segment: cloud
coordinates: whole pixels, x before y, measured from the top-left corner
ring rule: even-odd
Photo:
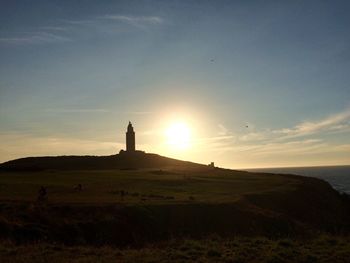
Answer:
[[[84,20],[62,20],[63,24],[67,24],[81,26],[92,25],[96,24],[96,20],[94,19],[86,19]],[[72,28],[71,26],[70,28]]]
[[[349,128],[350,114],[350,109],[346,109],[345,111],[339,113],[317,121],[306,121],[301,123],[290,129],[287,128],[275,131],[273,133],[286,135],[288,137],[295,137],[304,136],[321,132],[327,131],[331,131],[344,130]]]
[[[68,29],[67,27],[59,26],[44,26],[39,28],[43,30],[56,31],[67,31]]]
[[[264,132],[251,132],[247,134],[240,136],[239,139],[241,141],[258,141],[266,139],[267,137],[266,131]]]
[[[70,38],[63,36],[47,32],[29,32],[27,33],[26,33],[22,36],[16,37],[12,37],[0,38],[0,43],[7,44],[13,44],[17,45],[26,44],[40,44],[57,43],[61,43],[73,41]]]
[[[228,134],[228,130],[224,125],[220,124],[218,126],[219,130],[218,135],[223,136],[223,135],[227,135]]]
[[[157,16],[135,16],[117,15],[104,15],[106,16],[102,16],[99,18],[104,19],[118,21],[126,23],[137,27],[141,27],[149,25],[154,25],[161,24],[163,23],[163,19]]]
[[[310,139],[308,140],[297,140],[286,142],[273,142],[256,146],[251,154],[254,155],[289,155],[294,154],[298,155],[314,153],[320,152],[321,149],[325,150],[326,149],[328,150],[330,146],[326,143],[319,139]]]
[[[44,110],[47,112],[60,113],[106,113],[110,112],[117,113],[125,115],[149,115],[154,113],[151,111],[123,111],[117,112],[119,111],[113,111],[108,109],[102,108],[49,108]]]
[[[64,109],[55,108],[53,109],[46,109],[46,112],[63,113],[103,113],[110,112],[109,110],[105,109],[99,109],[101,108],[93,109],[68,109],[70,108]]]
[[[15,45],[29,45],[48,44],[69,42],[75,40],[80,37],[89,35],[108,34],[106,35],[116,34],[128,30],[132,27],[134,28],[145,29],[151,26],[163,24],[163,18],[156,16],[137,16],[114,14],[108,14],[110,15],[96,16],[88,19],[74,20],[62,20],[54,25],[39,26],[34,31],[32,30],[12,36],[2,37],[0,39],[0,44]]]
[[[215,152],[221,151],[225,151],[229,149],[227,148],[230,148],[234,142],[235,138],[236,137],[231,134],[227,134],[229,135],[221,135],[212,137],[198,138],[193,140],[193,147],[200,149],[204,151],[211,151],[209,152],[217,151]]]
[[[151,111],[132,111],[128,112],[125,112],[125,114],[136,115],[146,115],[153,114],[153,112]]]
[[[123,26],[125,31],[125,25],[130,28],[130,26],[144,29],[150,26],[159,25],[163,23],[163,18],[156,16],[132,16],[116,14],[108,14],[110,15],[97,16],[90,19],[78,20],[63,20],[62,22],[65,24],[69,24],[70,27],[84,27],[92,29],[97,29],[109,32],[108,28],[116,29],[116,26]]]
[[[230,140],[234,139],[234,136],[232,135],[221,135],[217,136],[204,138],[199,138],[195,140],[198,142],[206,143],[208,142],[217,141],[221,141]]]
[[[243,154],[244,156],[264,159],[268,156],[276,158],[280,156],[293,156],[296,158],[307,155],[328,154],[332,153],[343,154],[350,152],[350,144],[341,144],[326,140],[323,135],[350,131],[350,108],[343,111],[326,117],[316,121],[303,121],[293,127],[273,130],[269,129],[251,131],[246,133],[234,134],[221,124],[219,126],[219,136],[214,136],[209,138],[197,139],[197,146],[209,152],[217,152],[232,155],[239,155]]]
[[[238,136],[238,140],[242,142],[270,141],[287,141],[299,137],[303,137],[313,135],[320,135],[326,133],[337,133],[350,131],[350,108],[336,114],[331,115],[320,120],[314,121],[303,121],[290,128],[275,129],[275,130],[266,129],[264,130],[251,132]]]

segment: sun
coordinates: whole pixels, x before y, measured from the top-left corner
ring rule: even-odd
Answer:
[[[177,123],[173,123],[165,130],[166,141],[169,147],[174,150],[185,150],[189,148],[190,147],[191,131],[189,127],[186,123],[182,122],[175,122]]]

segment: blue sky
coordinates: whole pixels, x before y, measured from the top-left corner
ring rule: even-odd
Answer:
[[[114,154],[124,147],[124,134],[128,120],[133,121],[136,131],[138,148],[178,158],[207,163],[213,161],[222,166],[234,168],[284,166],[350,164],[350,16],[350,4],[346,1],[111,1],[48,1],[0,1],[0,162],[19,157],[30,156],[70,154]],[[175,121],[185,121],[191,129],[192,144],[189,150],[179,152],[165,146],[162,130]]]

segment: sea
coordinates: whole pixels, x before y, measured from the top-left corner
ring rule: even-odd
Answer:
[[[320,178],[330,183],[333,188],[342,193],[350,194],[350,164],[345,166],[328,166],[306,167],[298,167],[278,168],[244,169],[248,171],[263,172],[273,173],[292,174]]]

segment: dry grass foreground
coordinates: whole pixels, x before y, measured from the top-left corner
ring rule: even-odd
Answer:
[[[136,249],[120,249],[108,246],[97,247],[89,246],[73,246],[71,247],[59,245],[42,243],[17,246],[3,241],[0,245],[0,262],[5,263],[42,263],[46,262],[55,263],[61,263],[75,262],[79,263],[106,262],[127,262],[131,263],[142,262],[146,263],[163,262],[214,262],[236,263],[251,262],[268,263],[289,262],[310,263],[321,262],[344,263],[349,262],[350,256],[350,238],[327,236],[321,236],[314,239],[299,241],[301,240],[283,239],[269,239],[261,237],[253,238],[242,238],[223,239],[218,237],[214,237],[200,240],[187,239],[183,240],[174,240],[145,247]]]

